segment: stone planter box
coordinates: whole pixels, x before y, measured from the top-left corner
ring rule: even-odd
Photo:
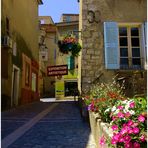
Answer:
[[[96,113],[89,111],[89,116],[91,131],[95,141],[97,148],[104,148],[108,148],[108,145],[106,144],[102,147],[101,146],[99,143],[100,138],[104,135],[106,138],[107,139],[109,139],[112,135],[112,131],[108,123],[106,123],[102,122],[97,113]]]

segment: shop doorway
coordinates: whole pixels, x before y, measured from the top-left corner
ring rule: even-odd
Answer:
[[[17,67],[13,65],[12,81],[12,86],[11,101],[11,106],[17,106],[18,105],[18,101],[19,87],[19,77],[20,69]]]
[[[75,82],[70,82],[66,81],[64,85],[65,85],[65,97],[70,96],[74,96],[74,91],[77,91],[78,89],[78,84],[75,80]]]

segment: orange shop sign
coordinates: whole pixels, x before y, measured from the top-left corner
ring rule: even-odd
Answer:
[[[59,65],[55,66],[48,66],[47,69],[47,76],[55,76],[64,75],[68,75],[68,65]]]

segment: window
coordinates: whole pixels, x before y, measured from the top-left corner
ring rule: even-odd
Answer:
[[[145,43],[146,38],[145,33],[147,32],[146,29],[146,22],[144,23],[122,23],[122,24],[115,22],[104,22],[104,37],[105,57],[105,68],[108,69],[143,69],[145,68],[146,69],[147,62],[146,61],[146,41]]]
[[[9,28],[10,30],[9,21],[9,20],[6,16],[6,34],[9,35],[9,30],[10,32]]]
[[[131,68],[132,69],[136,69],[141,68],[142,64],[141,52],[140,39],[140,27],[138,26],[119,26],[119,46],[120,60],[119,58],[120,64],[120,68],[123,69],[127,69]]]
[[[26,62],[25,67],[25,85],[28,86],[29,86],[30,76],[30,64]]]
[[[41,24],[45,24],[45,20],[41,19],[40,22]]]
[[[70,22],[71,21],[71,17],[70,16],[66,16],[66,22]]]
[[[34,73],[32,73],[32,91],[36,92],[37,88],[36,90],[37,86],[37,75]]]

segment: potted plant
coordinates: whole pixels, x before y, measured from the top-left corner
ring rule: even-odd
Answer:
[[[91,129],[98,147],[102,146],[103,147],[107,147],[128,148],[146,148],[147,146],[147,136],[146,138],[147,127],[146,123],[147,119],[147,115],[146,111],[147,107],[147,102],[146,98],[142,97],[134,98],[126,98],[122,92],[122,86],[121,88],[119,84],[114,81],[115,82],[105,84],[105,83],[98,84],[93,87],[91,91],[90,95],[85,97],[85,102],[88,107],[90,118]],[[105,145],[107,144],[108,146]]]
[[[81,49],[81,46],[76,38],[71,36],[67,36],[62,39],[64,40],[59,40],[58,43],[59,51],[63,53],[64,54],[69,54],[67,53],[71,52],[71,55],[75,57],[77,57],[78,56]]]

